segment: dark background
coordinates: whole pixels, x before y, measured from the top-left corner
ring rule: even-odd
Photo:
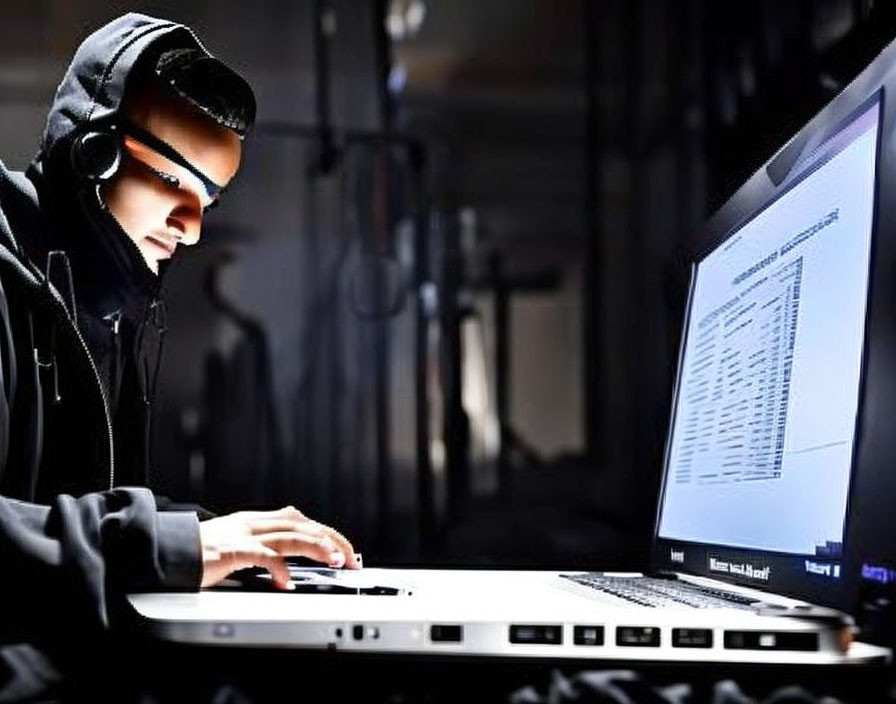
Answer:
[[[124,11],[137,10],[189,23],[212,51],[243,73],[258,92],[258,125],[246,143],[243,169],[222,207],[208,216],[201,245],[180,253],[165,278],[170,320],[154,436],[154,484],[166,494],[221,510],[294,504],[310,515],[344,529],[371,564],[490,564],[524,566],[637,566],[646,554],[658,484],[689,259],[703,245],[701,223],[896,35],[895,3],[869,0],[718,1],[714,0],[282,0],[108,3],[97,0],[23,0],[0,5],[0,157],[13,168],[23,168],[36,150],[53,91],[78,43],[91,31]]]

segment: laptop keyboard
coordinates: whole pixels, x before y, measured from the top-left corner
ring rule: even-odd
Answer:
[[[626,577],[608,576],[598,573],[586,573],[582,574],[565,574],[561,576],[579,584],[599,590],[642,606],[657,607],[676,605],[683,605],[695,608],[730,608],[747,610],[760,600],[723,590],[706,587],[671,579],[644,577]]]

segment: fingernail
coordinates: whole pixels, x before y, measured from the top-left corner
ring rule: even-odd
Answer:
[[[286,583],[286,590],[293,591],[296,589],[296,585],[294,581],[291,580]]]
[[[337,567],[342,567],[345,563],[345,556],[340,551],[335,551],[330,554],[330,565]]]

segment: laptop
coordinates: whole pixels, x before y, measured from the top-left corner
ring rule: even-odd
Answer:
[[[892,46],[807,126],[710,221],[711,246],[694,260],[677,369],[649,573],[524,570],[395,569],[370,567],[351,572],[293,565],[294,593],[274,593],[262,575],[198,593],[133,594],[128,597],[141,626],[155,638],[185,643],[482,656],[809,664],[889,661],[890,650],[854,641],[853,620],[841,609],[850,579],[849,511],[859,429],[877,204],[884,89],[896,57]]]

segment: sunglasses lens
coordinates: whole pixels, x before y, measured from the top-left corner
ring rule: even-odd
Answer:
[[[128,121],[123,125],[124,140],[125,144],[135,157],[149,165],[171,174],[178,174],[183,177],[177,179],[182,183],[195,183],[195,190],[201,201],[215,201],[223,189],[211,180],[174,148],[148,131]],[[152,154],[152,162],[159,161],[169,166],[159,166],[138,155],[141,153],[145,154]]]

